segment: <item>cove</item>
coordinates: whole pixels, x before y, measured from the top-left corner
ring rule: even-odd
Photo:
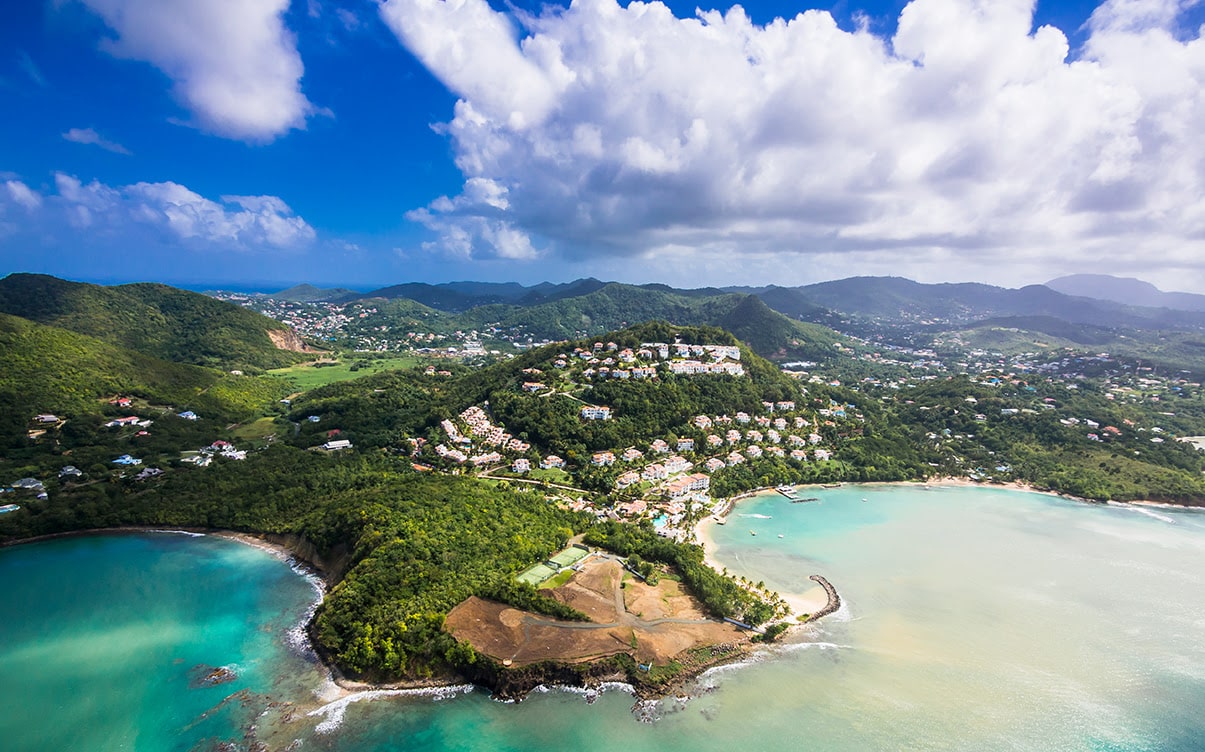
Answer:
[[[7,749],[210,749],[212,740],[230,740],[244,750],[243,728],[258,720],[274,750],[300,739],[299,749],[340,750],[787,750],[1201,750],[1205,742],[1205,515],[1191,510],[1088,504],[1006,489],[870,485],[808,490],[820,501],[794,505],[776,493],[741,501],[723,526],[710,529],[712,557],[731,572],[798,595],[816,587],[807,576],[821,573],[839,589],[844,604],[837,614],[793,632],[787,643],[704,675],[689,699],[668,699],[633,710],[634,699],[619,688],[592,694],[553,689],[514,705],[492,701],[483,690],[370,698],[306,715],[324,704],[322,672],[287,644],[287,635],[315,598],[310,583],[264,552],[224,540],[178,536],[101,536],[50,541],[0,551],[3,619],[0,648],[0,735]],[[226,685],[189,689],[190,668],[233,665],[239,677]],[[298,709],[292,722],[263,711],[281,701]],[[207,715],[227,695],[246,689],[252,703],[228,703]]]

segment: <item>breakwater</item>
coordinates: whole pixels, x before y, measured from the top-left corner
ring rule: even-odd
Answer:
[[[837,611],[841,605],[841,600],[836,588],[821,575],[812,575],[809,579],[815,581],[825,590],[827,597],[827,603],[823,608],[809,616],[806,622],[812,622]]]

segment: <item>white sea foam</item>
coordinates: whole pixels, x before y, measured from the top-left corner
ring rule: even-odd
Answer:
[[[635,695],[635,688],[630,684],[624,682],[613,681],[609,682],[603,682],[595,686],[587,687],[579,687],[564,685],[555,685],[551,687],[542,684],[532,688],[531,693],[547,694],[553,691],[581,696],[588,704],[593,703],[602,694],[609,691],[620,691],[630,695]],[[504,700],[501,702],[514,702]]]
[[[435,702],[472,692],[474,687],[471,683],[444,687],[436,687],[409,689],[382,689],[361,691],[336,700],[308,713],[307,716],[324,718],[315,726],[315,731],[321,734],[326,734],[338,729],[341,725],[348,707],[353,703],[393,697],[431,697]]]
[[[1171,524],[1177,524],[1177,520],[1174,517],[1156,512],[1139,505],[1135,505],[1123,502],[1108,501],[1108,506],[1127,510],[1153,518]]]
[[[772,519],[772,516],[754,513],[742,514],[744,513],[738,515],[739,517],[759,519]]]
[[[197,538],[202,537],[206,537],[204,533],[193,532],[191,531],[168,529],[151,529],[146,532],[150,533],[167,534],[180,535]]]

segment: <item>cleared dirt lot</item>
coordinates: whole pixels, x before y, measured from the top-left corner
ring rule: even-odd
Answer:
[[[644,663],[665,664],[684,651],[703,646],[745,642],[746,634],[733,626],[706,618],[695,600],[682,592],[680,584],[665,579],[654,588],[629,577],[625,584],[622,564],[608,557],[594,556],[564,585],[549,592],[551,596],[584,612],[592,622],[564,622],[471,596],[448,614],[445,627],[455,637],[470,643],[477,651],[516,666],[547,660],[574,663],[625,653]]]

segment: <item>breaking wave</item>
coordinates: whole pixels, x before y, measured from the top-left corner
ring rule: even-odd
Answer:
[[[353,703],[393,697],[430,697],[436,702],[472,692],[474,688],[473,684],[451,685],[453,686],[409,689],[380,689],[357,692],[329,703],[307,713],[307,716],[324,718],[315,727],[316,733],[327,734],[338,729],[342,724],[347,708]]]

